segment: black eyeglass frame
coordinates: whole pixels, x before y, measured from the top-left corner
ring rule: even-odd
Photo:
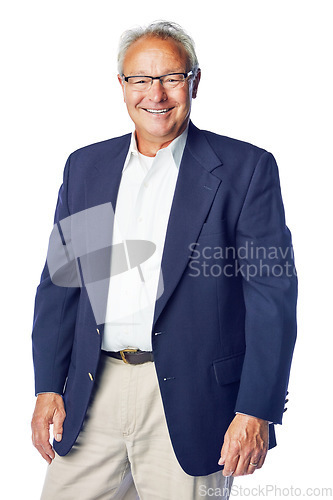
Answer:
[[[128,83],[129,78],[150,78],[151,80],[151,86],[153,82],[153,80],[160,80],[161,85],[163,86],[163,83],[161,79],[167,76],[183,75],[184,77],[184,81],[189,77],[194,75],[193,69],[188,72],[184,73],[178,72],[180,73],[171,73],[155,77],[154,77],[147,75],[132,75],[125,77],[124,73],[122,77],[123,80]]]

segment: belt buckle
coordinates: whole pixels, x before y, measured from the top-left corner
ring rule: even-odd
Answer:
[[[122,359],[124,363],[129,364],[130,364],[127,360],[125,356],[125,353],[134,353],[138,351],[138,349],[126,349],[119,351]]]

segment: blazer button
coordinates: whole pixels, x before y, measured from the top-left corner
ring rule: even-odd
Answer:
[[[88,375],[91,381],[93,381],[94,380],[93,376],[89,371]]]

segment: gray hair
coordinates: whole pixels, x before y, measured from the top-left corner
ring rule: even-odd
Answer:
[[[122,35],[120,39],[118,54],[118,71],[121,76],[123,73],[123,64],[126,52],[131,45],[139,39],[143,37],[150,37],[148,36],[159,38],[164,40],[171,39],[181,44],[184,48],[187,54],[190,68],[194,73],[196,75],[199,68],[198,60],[196,55],[194,42],[192,38],[185,32],[181,26],[176,23],[167,21],[156,21],[145,27],[139,27],[127,30]]]

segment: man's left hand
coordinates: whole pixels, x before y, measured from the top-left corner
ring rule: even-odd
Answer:
[[[241,414],[237,414],[232,421],[224,437],[224,441],[221,452],[221,457],[219,461],[219,465],[224,465],[223,475],[227,477],[230,476],[239,476],[251,474],[262,467],[267,453],[269,434],[268,430],[269,426],[268,421],[258,418]]]

